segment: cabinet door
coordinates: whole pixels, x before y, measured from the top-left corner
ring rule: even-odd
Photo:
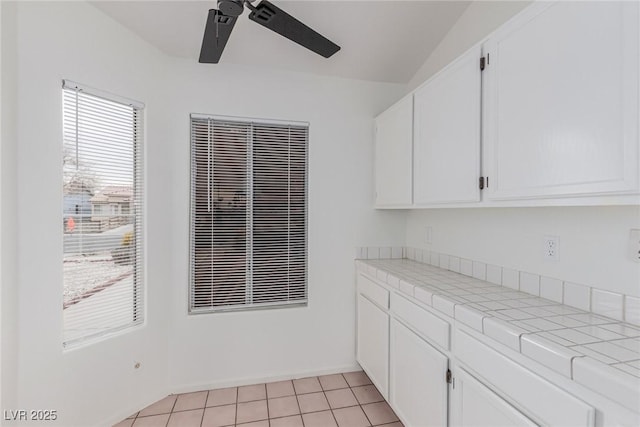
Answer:
[[[413,120],[413,96],[409,95],[376,118],[375,159],[375,188],[376,194],[375,201],[376,207],[409,206],[412,202],[412,148],[413,136],[412,132]]]
[[[389,315],[379,308],[366,298],[359,294],[358,300],[357,337],[357,360],[363,369],[384,397],[388,398],[389,324]]]
[[[570,196],[630,192],[638,190],[638,100],[639,14],[637,2],[558,2],[549,4],[541,2],[532,6],[524,13],[498,30],[483,47],[487,60],[487,66],[484,72],[484,172],[489,177],[488,198],[496,200]]]
[[[448,368],[448,358],[441,353],[405,326],[392,318],[391,325],[390,360],[390,382],[389,386],[390,404],[406,426],[447,426],[448,385],[446,381],[446,375]]]
[[[452,416],[452,426],[497,427],[536,426],[536,424],[465,371],[461,369],[456,372],[451,410]]]
[[[481,100],[481,76],[480,65],[481,51],[479,46],[466,53],[431,79],[415,92],[414,137],[414,201],[417,205],[479,201],[478,180],[480,176]]]

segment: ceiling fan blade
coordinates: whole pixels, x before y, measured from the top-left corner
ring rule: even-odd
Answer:
[[[264,0],[255,7],[251,7],[252,11],[248,18],[302,46],[326,58],[328,58],[340,50],[340,46],[334,43],[268,1]]]
[[[238,17],[223,14],[220,10],[210,9],[207,20],[201,50],[199,60],[200,63],[218,63]]]

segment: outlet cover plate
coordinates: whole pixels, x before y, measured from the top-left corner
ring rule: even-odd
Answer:
[[[425,232],[425,243],[428,244],[432,244],[432,237],[433,231],[431,226],[427,226]]]
[[[634,261],[640,263],[640,229],[631,229],[630,232],[629,243],[629,247],[628,251],[629,253],[629,257]]]
[[[559,262],[559,236],[554,236],[548,235],[544,236],[543,243],[543,256],[544,260],[548,261]]]

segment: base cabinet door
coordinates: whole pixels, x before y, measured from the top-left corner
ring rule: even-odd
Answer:
[[[437,350],[408,328],[393,318],[391,322],[390,347],[390,404],[405,425],[418,427],[429,426],[447,426],[448,385],[446,379],[448,367],[448,358]]]
[[[455,375],[451,411],[451,425],[458,427],[500,427],[533,426],[537,425],[519,411],[465,371],[460,368]]]
[[[384,311],[362,295],[358,295],[357,340],[357,360],[363,369],[386,400],[388,396],[389,328],[389,315]]]

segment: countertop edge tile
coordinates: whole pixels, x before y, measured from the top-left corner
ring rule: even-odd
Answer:
[[[412,284],[404,280],[400,280],[399,283],[399,291],[406,295],[412,296],[414,295],[414,291],[415,285]]]
[[[427,306],[432,306],[433,304],[432,302],[433,292],[430,291],[421,287],[415,287],[414,292],[414,298],[423,303],[429,305]]]
[[[432,304],[433,308],[447,315],[452,318],[456,317],[455,316],[455,306],[457,303],[441,295],[433,294],[432,299]]]
[[[386,283],[390,286],[395,289],[399,289],[399,285],[400,279],[391,273],[388,273]]]
[[[483,326],[484,334],[489,337],[519,352],[520,352],[520,336],[528,332],[528,331],[513,325],[500,319],[492,317],[485,317],[483,320]]]
[[[520,337],[521,343],[521,353],[526,356],[551,369],[556,371],[569,378],[572,378],[572,369],[573,359],[577,357],[584,357],[582,354],[542,337],[534,334],[524,334]]]
[[[595,391],[611,400],[615,401],[629,409],[637,412],[640,402],[640,378],[636,378],[635,381],[633,376],[625,374],[619,370],[603,363],[588,357],[583,357],[575,360],[573,364],[573,378],[575,382]]]
[[[455,319],[472,328],[482,333],[484,332],[483,327],[483,319],[488,316],[480,311],[476,309],[462,305],[457,304],[454,308]]]

